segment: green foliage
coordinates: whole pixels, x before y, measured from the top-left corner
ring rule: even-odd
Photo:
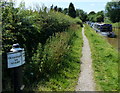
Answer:
[[[81,55],[82,45],[81,29],[78,28],[80,27],[73,26],[75,27],[71,26],[73,27],[66,32],[58,33],[54,36],[56,37],[51,37],[51,39],[48,39],[47,44],[44,46],[46,47],[43,54],[43,69],[47,71],[49,71],[43,74],[47,74],[47,78],[42,79],[42,80],[33,87],[33,89],[41,91],[74,91],[76,86],[79,73],[80,69],[80,58],[82,54]],[[37,87],[36,89],[34,88]],[[51,72],[51,76],[50,74]],[[47,55],[49,56],[46,56]],[[52,71],[53,70],[55,71]]]
[[[91,48],[92,53],[93,65],[94,71],[94,75],[96,82],[97,89],[101,91],[118,91],[118,64],[118,53],[115,48],[114,48],[104,39],[102,39],[104,38],[93,31],[93,29],[91,29],[87,24],[85,28],[85,33],[87,36],[89,40]]]
[[[24,77],[24,81],[26,85],[36,81],[40,77],[42,78],[43,76],[47,77],[50,70],[51,74],[54,70],[59,68],[59,63],[60,63],[63,56],[66,51],[67,46],[68,42],[67,40],[69,40],[70,36],[66,34],[66,32],[71,25],[76,25],[76,20],[68,16],[58,12],[51,11],[47,11],[47,9],[46,7],[42,9],[37,9],[40,11],[34,10],[36,11],[24,9],[24,3],[20,5],[22,7],[15,8],[13,7],[13,3],[6,3],[8,4],[3,4],[2,11],[2,42],[3,46],[2,48],[2,52],[3,58],[2,56],[3,74],[3,90],[6,90],[10,89],[11,82],[11,78],[10,77],[12,74],[11,70],[7,69],[7,55],[6,55],[9,51],[14,43],[18,43],[23,47],[25,48],[26,61],[26,65],[24,67],[24,73],[25,71]],[[48,69],[46,64],[50,64],[50,69],[49,67]],[[56,47],[57,47],[56,50],[52,51],[50,51]],[[52,64],[52,62],[54,63],[56,64]],[[50,49],[52,49],[51,50],[47,50]],[[57,52],[58,54],[58,55],[56,54]],[[42,77],[40,76],[43,75]],[[59,50],[59,54],[58,52]],[[58,61],[58,65],[57,63]],[[6,84],[7,82],[7,86]]]
[[[60,7],[55,6],[55,8],[52,3],[52,7],[51,5],[50,10],[53,10],[59,12],[63,12],[62,8]],[[54,8],[53,9],[53,7],[54,7]]]
[[[95,19],[96,22],[104,22],[104,12],[102,11],[98,11],[100,12],[97,12]]]
[[[64,8],[63,13],[67,15],[68,13],[69,8],[68,10],[68,8]]]
[[[62,32],[60,33],[56,33],[55,36],[53,36],[47,40],[47,41],[44,48],[43,53],[43,57],[42,62],[43,60],[43,67],[42,65],[43,69],[42,67],[44,74],[48,74],[52,73],[57,72],[57,71],[60,67],[62,63],[61,61],[64,55],[67,51],[68,46],[68,42],[70,37],[66,32]]]
[[[56,5],[54,8],[55,12],[56,11],[58,10]]]
[[[97,14],[93,11],[91,11],[88,15],[89,22],[90,21],[95,22],[95,18],[94,20],[95,17],[95,14]]]
[[[104,22],[104,12],[102,11],[100,11],[96,13],[93,11],[91,11],[88,15],[88,19],[93,22]]]
[[[116,22],[116,23],[111,22],[109,18],[106,18],[104,22],[108,24],[112,24],[113,29],[114,27],[118,29],[118,32],[120,27],[120,22]]]
[[[62,12],[62,8],[59,7],[58,10],[58,12]]]
[[[7,4],[3,2],[2,13],[2,46],[3,44],[2,51],[2,57],[3,73],[3,89],[10,89],[8,88],[10,83],[11,83],[11,80],[12,70],[8,69],[7,66],[7,55],[6,57],[7,52],[9,52],[12,46],[12,44],[17,43],[18,43],[22,46],[20,47],[24,47],[26,52],[26,60],[28,63],[32,55],[32,49],[33,51],[36,46],[37,40],[36,36],[39,34],[39,33],[36,28],[34,28],[32,24],[35,22],[31,19],[34,17],[30,16],[32,17],[27,17],[30,13],[31,15],[31,11],[25,10],[21,10],[18,8],[14,8],[12,3],[7,3]],[[34,33],[31,32],[35,31],[34,32]],[[7,86],[6,84],[7,82]]]
[[[113,27],[120,28],[120,22],[115,22],[117,23],[111,23]]]
[[[74,18],[76,17],[76,12],[73,4],[71,3],[70,2],[69,8],[68,15]]]
[[[82,28],[83,26],[82,21],[80,19],[76,17],[75,20],[76,23],[79,24]]]
[[[76,16],[80,18],[83,22],[87,21],[87,13],[80,9],[76,9]]]
[[[92,11],[87,15],[94,15],[97,14],[93,11]]]
[[[109,2],[106,4],[105,13],[106,11],[106,16],[110,18],[110,19],[113,23],[118,22],[120,22],[120,6],[119,8],[120,4],[120,0],[119,2]]]

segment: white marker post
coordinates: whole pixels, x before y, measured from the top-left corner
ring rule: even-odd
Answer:
[[[22,93],[23,88],[21,88],[21,87],[25,86],[21,84],[24,83],[22,81],[22,77],[23,75],[22,70],[22,66],[25,62],[25,52],[23,48],[20,48],[19,44],[17,43],[18,44],[13,44],[12,49],[10,51],[12,52],[8,52],[7,55],[8,64],[8,68],[12,68],[14,72],[14,81],[13,79],[14,83],[14,93]]]

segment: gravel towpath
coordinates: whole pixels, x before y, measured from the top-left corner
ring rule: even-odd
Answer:
[[[82,29],[83,43],[82,53],[81,64],[81,71],[79,76],[78,83],[76,87],[75,91],[95,91],[95,83],[93,77],[93,76],[92,61],[90,48],[88,40],[84,33],[84,26]]]

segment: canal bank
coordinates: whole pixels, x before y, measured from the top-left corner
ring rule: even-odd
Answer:
[[[104,39],[103,36],[102,36],[97,33],[91,28],[89,27],[91,26],[86,25],[85,28],[85,34],[87,37],[89,41],[92,55],[93,62],[93,66],[92,64],[94,71],[94,76],[96,84],[96,89],[99,91],[118,91],[119,87],[118,86],[118,51],[110,45],[107,41],[107,40]]]

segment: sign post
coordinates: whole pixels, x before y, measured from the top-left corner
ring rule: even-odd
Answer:
[[[13,44],[12,49],[10,51],[12,52],[7,53],[8,67],[8,68],[12,68],[14,73],[13,78],[14,76],[13,80],[14,78],[13,82],[14,86],[14,93],[22,93],[22,91],[24,87],[25,86],[21,84],[23,84],[22,80],[23,82],[22,77],[23,79],[22,66],[25,62],[25,53],[23,48],[20,48],[19,44],[17,43],[18,44]]]

